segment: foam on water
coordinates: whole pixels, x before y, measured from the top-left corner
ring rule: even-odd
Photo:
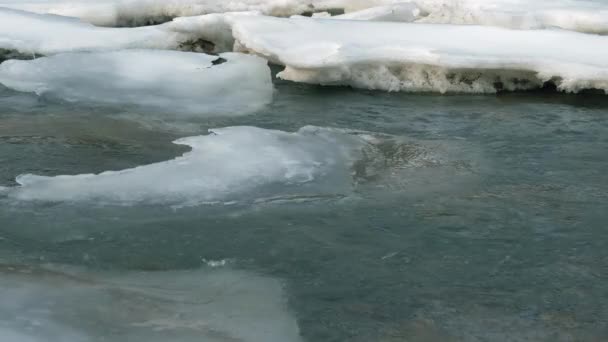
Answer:
[[[243,114],[260,108],[271,101],[273,88],[269,69],[265,60],[254,56],[231,53],[214,56],[198,53],[152,50],[128,50],[124,51],[89,53],[67,53],[27,61],[11,60],[0,64],[0,83],[15,90],[35,93],[42,96],[87,104],[124,105],[136,106],[142,109],[192,115]]]
[[[261,276],[253,273],[225,268],[209,268],[191,271],[137,272],[95,272],[56,266],[44,266],[0,265],[0,335],[3,340],[14,342],[32,342],[53,341],[72,342],[115,341],[200,341],[293,342],[301,340],[297,323],[286,307],[282,286],[278,280]]]

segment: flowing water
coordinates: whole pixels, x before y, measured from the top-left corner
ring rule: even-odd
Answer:
[[[239,117],[199,118],[140,113],[129,109],[68,104],[0,88],[0,187],[0,260],[0,330],[7,342],[80,341],[430,341],[608,341],[608,98],[596,95],[570,95],[545,92],[490,95],[436,95],[371,92],[338,87],[326,88],[276,81],[273,103],[254,114]],[[13,196],[18,174],[67,175],[119,170],[169,160],[189,151],[189,147],[170,143],[178,138],[206,134],[211,127],[250,126],[292,132],[308,125],[366,132],[374,141],[347,171],[303,182],[311,186],[275,182],[226,200],[197,203],[129,202],[107,203],[95,198],[56,201],[26,200]],[[53,189],[69,197],[81,190],[69,185]],[[167,182],[162,175],[150,180],[150,186]],[[243,158],[252,158],[249,146],[243,146]]]

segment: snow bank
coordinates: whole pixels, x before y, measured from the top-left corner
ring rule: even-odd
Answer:
[[[207,341],[211,342],[230,341],[257,342],[301,342],[297,323],[286,307],[281,281],[249,272],[220,268],[186,271],[139,272],[95,272],[63,267],[44,267],[12,265],[0,265],[0,339],[7,342],[49,342],[138,341],[161,342],[169,341],[192,342]]]
[[[19,91],[32,92],[50,98],[56,98],[72,102],[91,104],[136,106],[140,109],[160,111],[168,113],[198,115],[203,114],[241,114],[257,110],[271,101],[273,89],[270,71],[265,60],[255,56],[231,53],[214,56],[198,53],[156,50],[125,50],[123,51],[86,53],[82,52],[60,54],[26,61],[10,60],[0,64],[0,84]]]
[[[500,26],[518,29],[534,29],[555,27],[582,32],[608,34],[608,2],[599,0],[532,0],[460,0],[456,1],[450,0],[413,0],[419,7],[424,18],[419,22],[433,23],[470,24]]]
[[[77,19],[52,15],[43,15],[8,9],[0,8],[0,49],[13,50],[23,53],[36,54],[52,54],[61,52],[74,51],[106,50],[136,48],[177,49],[181,42],[188,41],[191,37],[168,31],[164,26],[154,26],[138,28],[101,28],[82,22]]]
[[[257,11],[267,15],[284,16],[335,9],[356,8],[365,8],[384,3],[388,1],[368,0],[360,1],[344,0],[241,0],[237,1],[215,0],[0,0],[0,6],[39,13],[46,13],[76,17],[96,25],[105,26],[136,26],[154,23],[161,23],[176,17],[201,15],[205,14],[248,11]],[[357,3],[356,7],[352,7],[352,3]]]
[[[349,17],[353,19],[415,22],[428,23],[461,24],[469,24],[495,26],[517,29],[528,29],[559,28],[588,33],[608,34],[608,2],[600,0],[455,0],[413,0],[400,2],[391,0],[363,1],[355,1],[351,5],[345,7],[347,14],[343,16],[336,16],[331,18]],[[412,11],[407,6],[414,7]]]
[[[325,19],[287,19],[267,17],[234,17],[233,32],[239,50],[252,52],[287,67],[278,76],[291,81],[328,85],[348,85],[360,88],[394,91],[416,91],[490,93],[499,90],[523,90],[537,88],[550,81],[563,91],[576,92],[590,88],[608,91],[608,37],[558,30],[541,30],[527,31],[468,25],[444,25],[368,22]]]
[[[401,3],[389,5],[373,7],[366,9],[351,12],[331,17],[333,19],[359,20],[376,21],[412,22],[419,18],[420,12],[419,8],[413,3],[409,3]]]
[[[471,24],[499,26],[522,29],[557,27],[584,32],[608,34],[608,2],[597,0],[414,0],[407,1],[401,0],[242,0],[236,1],[214,0],[21,0],[0,0],[0,6],[39,13],[47,13],[76,17],[96,25],[107,26],[138,26],[165,22],[177,17],[230,12],[254,11],[273,16],[287,16],[331,10],[345,11],[352,19],[369,20],[404,21],[416,20],[429,23]],[[407,8],[416,7],[414,13]]]
[[[192,151],[172,160],[120,171],[110,171],[99,174],[47,177],[31,175],[18,176],[17,181],[21,186],[8,193],[9,197],[21,200],[75,201],[95,200],[103,203],[130,204],[137,202],[193,205],[206,202],[248,200],[248,196],[257,196],[253,199],[287,193],[306,194],[338,194],[350,190],[352,181],[351,167],[365,143],[363,138],[339,130],[305,127],[294,133],[247,127],[229,127],[211,130],[209,135],[178,139],[175,143],[192,147]]]

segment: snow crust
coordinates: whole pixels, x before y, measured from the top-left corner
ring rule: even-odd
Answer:
[[[277,76],[291,81],[328,85],[347,85],[359,88],[395,91],[415,91],[489,93],[499,90],[526,90],[540,87],[547,82],[553,82],[560,91],[575,92],[590,88],[608,91],[608,37],[560,30],[536,30],[528,31],[469,25],[449,25],[367,22],[344,20],[301,18],[243,17],[232,18],[233,33],[238,50],[255,53],[287,68]]]
[[[160,111],[175,114],[198,115],[214,115],[243,114],[259,109],[271,101],[273,90],[270,71],[265,60],[256,56],[231,53],[214,56],[198,53],[156,50],[125,50],[119,51],[86,53],[82,52],[60,54],[31,60],[10,60],[0,64],[0,84],[19,91],[32,92],[47,98],[89,104],[131,106],[146,110]]]
[[[424,18],[418,21],[430,23],[469,24],[500,26],[509,28],[522,29],[560,28],[579,32],[608,34],[608,2],[600,0],[511,0],[413,0],[418,6]]]
[[[53,15],[44,15],[9,9],[0,8],[0,49],[13,50],[23,53],[31,54],[34,58],[36,54],[50,54],[74,51],[88,51],[111,50],[135,48],[160,49],[177,49],[181,43],[191,38],[177,33],[168,31],[163,25],[137,28],[106,28],[96,27],[73,18]]]
[[[346,11],[346,18],[365,20],[411,21],[431,23],[467,24],[499,26],[520,29],[531,29],[556,27],[582,32],[608,34],[608,2],[599,0],[423,0],[242,0],[236,1],[214,0],[21,0],[0,0],[0,6],[39,13],[48,13],[76,17],[96,25],[107,26],[137,26],[165,22],[177,17],[229,12],[256,11],[266,15],[277,16],[286,16],[318,12],[334,9]],[[415,11],[410,11],[408,7],[416,6]]]
[[[206,268],[192,271],[126,272],[96,272],[60,266],[29,266],[0,264],[0,337],[6,342],[49,342],[139,341],[162,342],[173,340],[184,342],[206,341],[211,342],[232,341],[255,342],[301,342],[296,320],[287,309],[282,285],[279,280],[244,271],[221,268]]]
[[[331,17],[333,19],[361,20],[374,21],[385,21],[408,22],[412,22],[418,19],[420,15],[420,9],[413,3],[406,2],[389,5],[378,6],[351,12]]]
[[[0,6],[43,14],[46,13],[76,17],[96,25],[105,26],[133,26],[164,22],[176,17],[201,15],[205,14],[248,11],[257,11],[264,14],[276,16],[284,16],[335,9],[351,8],[353,0],[240,0],[236,1],[216,0],[21,0],[0,0]],[[375,0],[358,1],[356,8],[370,7],[382,2]]]
[[[50,177],[30,175],[22,175],[16,178],[21,186],[12,189],[7,196],[20,200],[66,201],[75,202],[92,200],[101,203],[129,205],[135,203],[194,205],[207,202],[248,200],[254,191],[255,198],[285,194],[335,194],[350,190],[353,181],[351,168],[365,143],[365,139],[342,130],[313,127],[305,127],[294,133],[250,127],[229,127],[211,130],[209,135],[179,139],[174,143],[190,146],[192,151],[172,160],[119,171],[109,171],[98,174],[71,175]]]

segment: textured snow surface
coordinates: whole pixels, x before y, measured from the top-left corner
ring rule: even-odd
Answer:
[[[435,23],[468,24],[489,25],[520,29],[532,29],[556,27],[575,31],[608,34],[608,1],[602,0],[462,0],[413,0],[420,8],[422,15],[427,15],[420,22]]]
[[[175,49],[179,47],[180,42],[187,41],[189,37],[182,36],[178,33],[170,32],[163,25],[137,28],[108,28],[96,27],[90,24],[82,22],[77,19],[53,15],[44,15],[15,10],[0,8],[0,48],[32,54],[51,54],[60,52],[140,48]]]
[[[82,175],[49,177],[30,175],[18,176],[17,181],[20,185],[7,195],[22,200],[75,201],[94,200],[104,203],[129,204],[136,202],[173,204],[194,204],[217,201],[246,200],[249,193],[255,190],[255,197],[279,195],[284,192],[333,194],[350,190],[352,180],[352,165],[365,144],[364,138],[340,130],[305,127],[294,133],[249,127],[229,127],[210,131],[209,135],[179,139],[174,143],[192,146],[192,151],[172,160],[125,170]]]
[[[550,80],[562,91],[576,92],[590,88],[608,90],[608,37],[560,30],[536,30],[526,31],[484,26],[420,24],[352,21],[346,20],[299,18],[245,17],[233,17],[233,33],[240,50],[255,53],[287,67],[278,77],[293,81],[327,85],[348,85],[361,88],[395,91],[470,92],[476,93],[493,92],[499,90],[522,90],[540,87]]]
[[[420,9],[413,3],[406,2],[408,3],[401,3],[390,5],[378,6],[351,12],[331,17],[333,19],[365,20],[372,21],[385,21],[408,22],[412,22],[418,19],[420,14]]]
[[[254,342],[294,342],[301,341],[296,320],[287,309],[281,282],[276,279],[265,277],[253,273],[223,268],[209,268],[191,271],[127,272],[95,272],[56,266],[27,266],[0,264],[0,340],[8,342],[55,342],[138,341],[163,342],[169,341],[192,342],[206,341],[211,342],[233,341]]]
[[[413,0],[409,1],[397,0],[244,0],[236,1],[214,0],[22,0],[0,0],[0,6],[40,13],[47,13],[77,17],[94,24],[105,26],[131,26],[165,22],[176,17],[242,11],[257,11],[263,14],[278,16],[287,16],[335,9],[347,11],[347,17],[360,20],[417,21],[432,23],[471,24],[499,26],[522,29],[558,27],[574,31],[608,34],[608,2],[600,0]],[[416,6],[416,11],[408,10],[412,6]],[[360,10],[365,10],[360,13],[349,13]]]
[[[256,56],[231,53],[215,56],[199,53],[156,50],[126,50],[107,52],[83,52],[67,53],[29,60],[10,60],[0,64],[0,84],[19,91],[32,92],[47,98],[89,104],[120,105],[134,106],[144,110],[160,111],[173,114],[210,115],[241,114],[257,110],[271,101],[273,89],[270,71],[265,60]]]
[[[335,9],[367,8],[380,4],[396,1],[360,0],[240,0],[236,1],[218,0],[63,0],[0,0],[0,6],[39,13],[47,13],[77,17],[96,25],[109,26],[130,26],[164,22],[174,17],[199,15],[203,14],[248,11],[258,11],[264,14],[278,16],[283,16]]]

